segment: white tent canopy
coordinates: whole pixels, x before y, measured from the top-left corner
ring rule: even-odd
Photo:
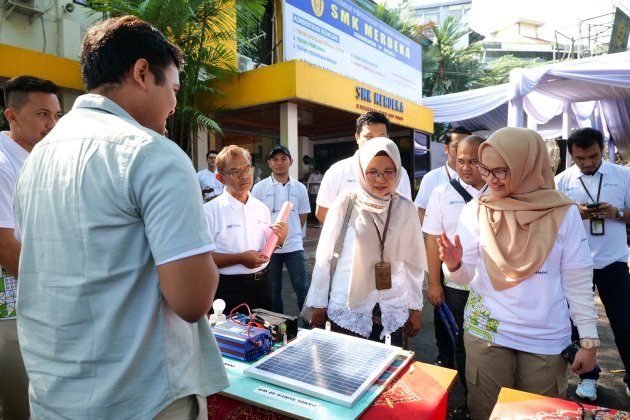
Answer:
[[[510,82],[506,84],[446,95],[422,99],[422,104],[433,109],[435,122],[448,122],[454,125],[463,125],[474,130],[485,129],[493,131],[504,126],[523,127],[526,113],[528,127],[541,131],[553,127],[554,121],[562,121],[562,135],[565,139],[573,128],[594,125],[612,139],[626,160],[630,158],[630,73],[630,51],[526,69],[514,69],[510,75]]]

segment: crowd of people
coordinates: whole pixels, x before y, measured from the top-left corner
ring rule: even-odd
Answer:
[[[89,29],[81,46],[81,71],[87,90],[62,119],[57,87],[49,81],[23,75],[7,82],[5,115],[11,130],[0,133],[0,263],[2,270],[0,317],[0,418],[208,418],[205,398],[229,385],[219,350],[205,317],[215,297],[225,300],[228,309],[244,304],[283,313],[282,272],[286,266],[300,309],[310,308],[310,327],[330,326],[333,331],[408,348],[408,339],[420,332],[424,280],[428,278],[427,299],[435,308],[436,365],[457,369],[467,392],[468,410],[473,419],[488,418],[502,386],[554,397],[565,397],[569,369],[582,377],[576,394],[591,401],[597,397],[597,350],[599,346],[594,291],[596,287],[607,313],[626,374],[623,381],[630,384],[630,280],[626,226],[630,221],[630,169],[603,161],[603,134],[594,129],[577,129],[568,140],[568,149],[575,164],[554,178],[545,143],[534,130],[504,127],[485,139],[460,128],[451,129],[445,138],[446,163],[425,175],[415,202],[397,144],[388,138],[391,126],[385,114],[370,111],[356,119],[357,153],[313,177],[314,190],[288,175],[293,162],[291,150],[280,144],[272,148],[266,160],[272,175],[253,184],[257,173],[248,150],[233,144],[207,153],[207,168],[196,174],[187,155],[166,138],[166,121],[176,104],[182,53],[157,30],[134,16],[107,19]],[[302,233],[312,205],[309,195],[317,194],[315,214],[322,227],[309,287]],[[271,256],[262,253],[269,236],[278,238]],[[277,217],[286,201],[293,204],[285,223]],[[439,321],[445,310],[452,315],[457,330]],[[577,350],[569,363],[562,354],[574,342]]]

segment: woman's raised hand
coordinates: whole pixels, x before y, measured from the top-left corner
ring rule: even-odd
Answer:
[[[437,238],[439,254],[439,258],[444,262],[449,271],[453,272],[459,269],[463,253],[463,249],[458,235],[454,235],[454,242],[451,242],[444,232]]]

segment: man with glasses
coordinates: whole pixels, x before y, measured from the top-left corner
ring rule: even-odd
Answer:
[[[451,129],[446,133],[444,150],[448,158],[446,164],[430,171],[424,176],[421,182],[419,190],[414,202],[418,209],[418,213],[421,224],[424,223],[425,212],[432,192],[439,185],[448,183],[452,179],[457,178],[456,166],[457,152],[457,148],[460,142],[472,133],[462,127],[456,127]],[[438,351],[438,355],[435,364],[441,366],[449,368],[454,368],[453,352],[453,346],[447,329],[441,321],[439,315],[437,305],[434,309],[434,330]],[[439,269],[440,280],[443,280],[443,273]]]
[[[465,363],[466,359],[463,338],[463,330],[464,310],[469,294],[469,286],[456,283],[451,281],[442,273],[437,240],[443,232],[451,239],[455,235],[460,214],[465,205],[484,191],[485,183],[480,174],[477,166],[479,162],[478,150],[479,146],[485,139],[481,137],[472,135],[465,138],[459,145],[457,151],[456,165],[457,175],[451,182],[439,185],[431,193],[422,228],[426,236],[425,240],[427,256],[427,260],[429,265],[427,298],[436,309],[443,303],[447,304],[453,316],[460,333],[455,345],[452,340],[443,343],[440,352],[444,364],[451,365],[455,362],[461,381],[466,391]],[[434,324],[443,324],[438,313],[434,314]]]
[[[270,211],[273,219],[277,217],[284,202],[289,201],[294,205],[288,220],[288,235],[282,248],[275,251],[271,257],[269,265],[272,287],[272,310],[279,313],[283,313],[282,286],[282,276],[283,264],[286,266],[293,288],[296,294],[298,307],[301,312],[305,297],[308,291],[306,262],[304,252],[302,234],[302,229],[306,222],[310,209],[308,193],[305,186],[300,182],[289,176],[289,169],[293,162],[289,149],[281,145],[275,145],[271,151],[267,162],[272,172],[271,176],[254,185],[252,195],[264,203]]]
[[[211,150],[206,153],[207,167],[197,173],[204,200],[204,201],[208,201],[219,195],[223,192],[223,184],[216,181],[216,164],[217,150]]]
[[[227,312],[243,303],[252,308],[272,309],[272,289],[269,277],[269,259],[261,254],[270,228],[278,235],[277,249],[283,246],[288,231],[286,223],[282,222],[271,225],[270,211],[265,204],[250,194],[253,183],[254,168],[251,162],[251,155],[247,150],[231,144],[220,151],[216,158],[217,174],[215,178],[225,186],[224,194],[203,205],[210,232],[215,241],[216,249],[213,253],[214,260],[219,269],[220,279],[215,298],[225,299]]]
[[[53,82],[30,76],[20,76],[6,82],[6,108],[3,113],[9,124],[9,132],[0,132],[0,288],[0,369],[0,418],[29,419],[28,388],[28,380],[18,342],[16,321],[17,317],[16,309],[18,269],[21,246],[17,230],[13,196],[19,172],[33,148],[55,126],[61,115],[61,109],[58,97],[58,88]]]
[[[593,277],[593,287],[597,287],[598,292],[607,314],[617,347],[625,369],[626,394],[630,398],[630,317],[630,307],[627,302],[630,295],[630,274],[628,268],[628,250],[626,224],[630,222],[630,169],[604,161],[602,156],[604,147],[603,136],[600,131],[589,128],[584,128],[575,131],[568,137],[567,146],[575,164],[555,177],[556,188],[566,194],[577,203],[584,226],[594,264]],[[591,401],[597,399],[597,381],[599,377],[599,367],[595,366],[594,371],[580,375],[581,381],[576,390],[578,396]],[[599,346],[599,340],[581,338],[580,346]],[[573,339],[580,338],[574,328]],[[594,342],[583,342],[589,340]]]

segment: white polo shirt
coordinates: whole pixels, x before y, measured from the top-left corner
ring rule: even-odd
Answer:
[[[608,203],[617,208],[626,209],[630,207],[630,169],[622,166],[603,161],[600,167],[594,175],[584,175],[575,164],[555,177],[556,188],[567,195],[577,203],[592,202],[581,183],[580,177],[594,200],[598,199],[597,194],[600,176],[603,176],[599,201]],[[604,235],[590,235],[590,220],[583,220],[584,229],[588,240],[595,269],[601,269],[615,262],[628,262],[628,252],[626,228],[626,224],[618,220],[607,218],[604,222]]]
[[[264,246],[271,222],[270,213],[266,205],[250,194],[246,203],[242,203],[226,192],[203,206],[210,232],[216,246],[216,252],[221,253],[232,254],[251,250],[262,251]],[[261,267],[250,269],[241,264],[220,268],[218,273],[226,275],[248,274],[257,272],[266,267],[268,263],[264,263]]]
[[[418,193],[413,203],[419,208],[427,209],[428,202],[432,191],[439,185],[449,182],[452,178],[458,177],[456,171],[446,164],[445,164],[428,172],[422,179]]]
[[[466,203],[462,197],[449,182],[437,186],[432,192],[426,209],[424,221],[422,228],[423,232],[433,235],[438,236],[444,231],[451,240],[457,232],[457,225],[460,214]],[[461,186],[474,198],[478,196],[481,192],[485,190],[485,185],[480,191],[472,186],[463,182],[457,178]],[[464,285],[453,282],[445,275],[444,284],[445,286],[461,290],[469,290],[468,285]]]
[[[310,207],[308,193],[305,186],[300,182],[292,178],[285,184],[276,181],[272,175],[255,184],[250,194],[264,203],[271,213],[271,217],[274,223],[284,202],[291,201],[293,205],[293,209],[287,221],[288,233],[282,248],[273,252],[279,254],[293,252],[303,250],[302,229],[299,215],[310,213]]]
[[[197,173],[201,189],[209,187],[214,189],[214,191],[210,193],[204,193],[204,198],[208,199],[221,194],[223,192],[224,184],[216,180],[216,172],[212,172],[207,168],[202,170]]]
[[[14,229],[14,235],[19,241],[19,234],[16,221],[13,203],[14,192],[18,176],[29,153],[4,133],[6,132],[0,132],[0,228],[10,229]],[[0,311],[0,321],[8,319],[16,319],[16,314],[15,309],[16,305],[17,287],[17,280],[6,270],[0,266],[0,281],[3,285],[3,293],[0,294],[0,306],[6,307],[6,311]]]
[[[322,180],[317,197],[316,202],[320,207],[330,208],[332,204],[342,191],[359,187],[356,176],[357,172],[356,161],[358,153],[358,149],[354,156],[347,158],[333,164],[325,174]],[[408,175],[405,169],[402,168],[403,173],[396,190],[406,197],[411,198],[411,188]]]

